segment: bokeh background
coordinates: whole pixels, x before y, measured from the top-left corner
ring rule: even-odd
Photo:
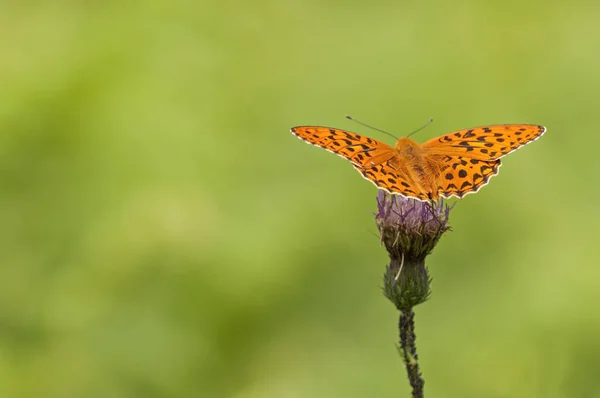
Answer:
[[[392,139],[343,119],[346,113],[401,136],[434,117],[435,122],[415,137],[421,142],[451,130],[493,123],[538,123],[548,126],[546,136],[505,159],[500,175],[481,191],[457,203],[451,214],[452,229],[427,260],[434,279],[433,297],[416,310],[418,344],[428,397],[600,397],[600,282],[598,132],[600,77],[600,4],[596,1],[299,1],[82,1],[0,1],[0,397],[83,397],[408,397],[410,393],[400,356],[396,353],[397,313],[379,290],[386,260],[372,218],[377,190],[341,159],[303,143],[288,133],[291,125],[314,124],[350,129],[391,143]]]

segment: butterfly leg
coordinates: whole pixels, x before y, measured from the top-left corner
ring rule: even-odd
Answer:
[[[427,194],[429,201],[429,205],[431,206],[432,210],[436,204],[436,200],[432,198],[434,197],[433,196],[431,192],[428,192]]]

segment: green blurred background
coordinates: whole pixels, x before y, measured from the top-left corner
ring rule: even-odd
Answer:
[[[397,349],[397,313],[379,290],[387,256],[379,244],[373,219],[376,189],[340,158],[304,144],[289,133],[291,125],[316,124],[353,130],[391,143],[390,138],[343,119],[347,113],[398,135],[405,135],[433,116],[437,121],[415,137],[421,142],[451,130],[493,123],[540,123],[549,128],[544,138],[506,158],[500,175],[479,193],[457,203],[451,215],[452,228],[427,260],[435,281],[432,299],[416,310],[418,344],[428,397],[600,397],[600,289],[597,149],[600,78],[600,2],[497,1],[224,1],[196,2],[180,0],[138,2],[0,1],[0,397],[409,397],[409,387]]]

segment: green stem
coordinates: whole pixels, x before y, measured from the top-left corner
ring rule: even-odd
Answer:
[[[399,320],[400,340],[400,348],[402,352],[410,384],[412,388],[412,398],[423,398],[424,381],[419,369],[418,358],[416,347],[416,338],[414,330],[414,313],[411,308],[407,311],[401,311]]]

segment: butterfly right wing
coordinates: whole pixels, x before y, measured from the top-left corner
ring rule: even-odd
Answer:
[[[380,141],[348,131],[333,128],[316,126],[299,126],[291,128],[291,132],[299,138],[310,144],[323,148],[348,160],[360,168],[370,168],[374,166],[385,162],[395,157],[395,153],[394,148]]]
[[[460,130],[432,139],[422,144],[422,147],[430,154],[463,156],[475,159],[490,161],[498,159],[527,144],[536,140],[543,135],[546,130],[543,126],[531,124],[504,124],[502,125],[492,125]]]
[[[482,187],[488,183],[490,178],[498,174],[501,163],[501,159],[491,160],[479,160],[464,156],[440,155],[428,155],[425,159],[428,163],[432,164],[438,172],[434,174],[438,177],[432,181],[432,188],[436,191],[437,195],[448,199],[452,197],[462,198],[468,194],[477,192]]]

